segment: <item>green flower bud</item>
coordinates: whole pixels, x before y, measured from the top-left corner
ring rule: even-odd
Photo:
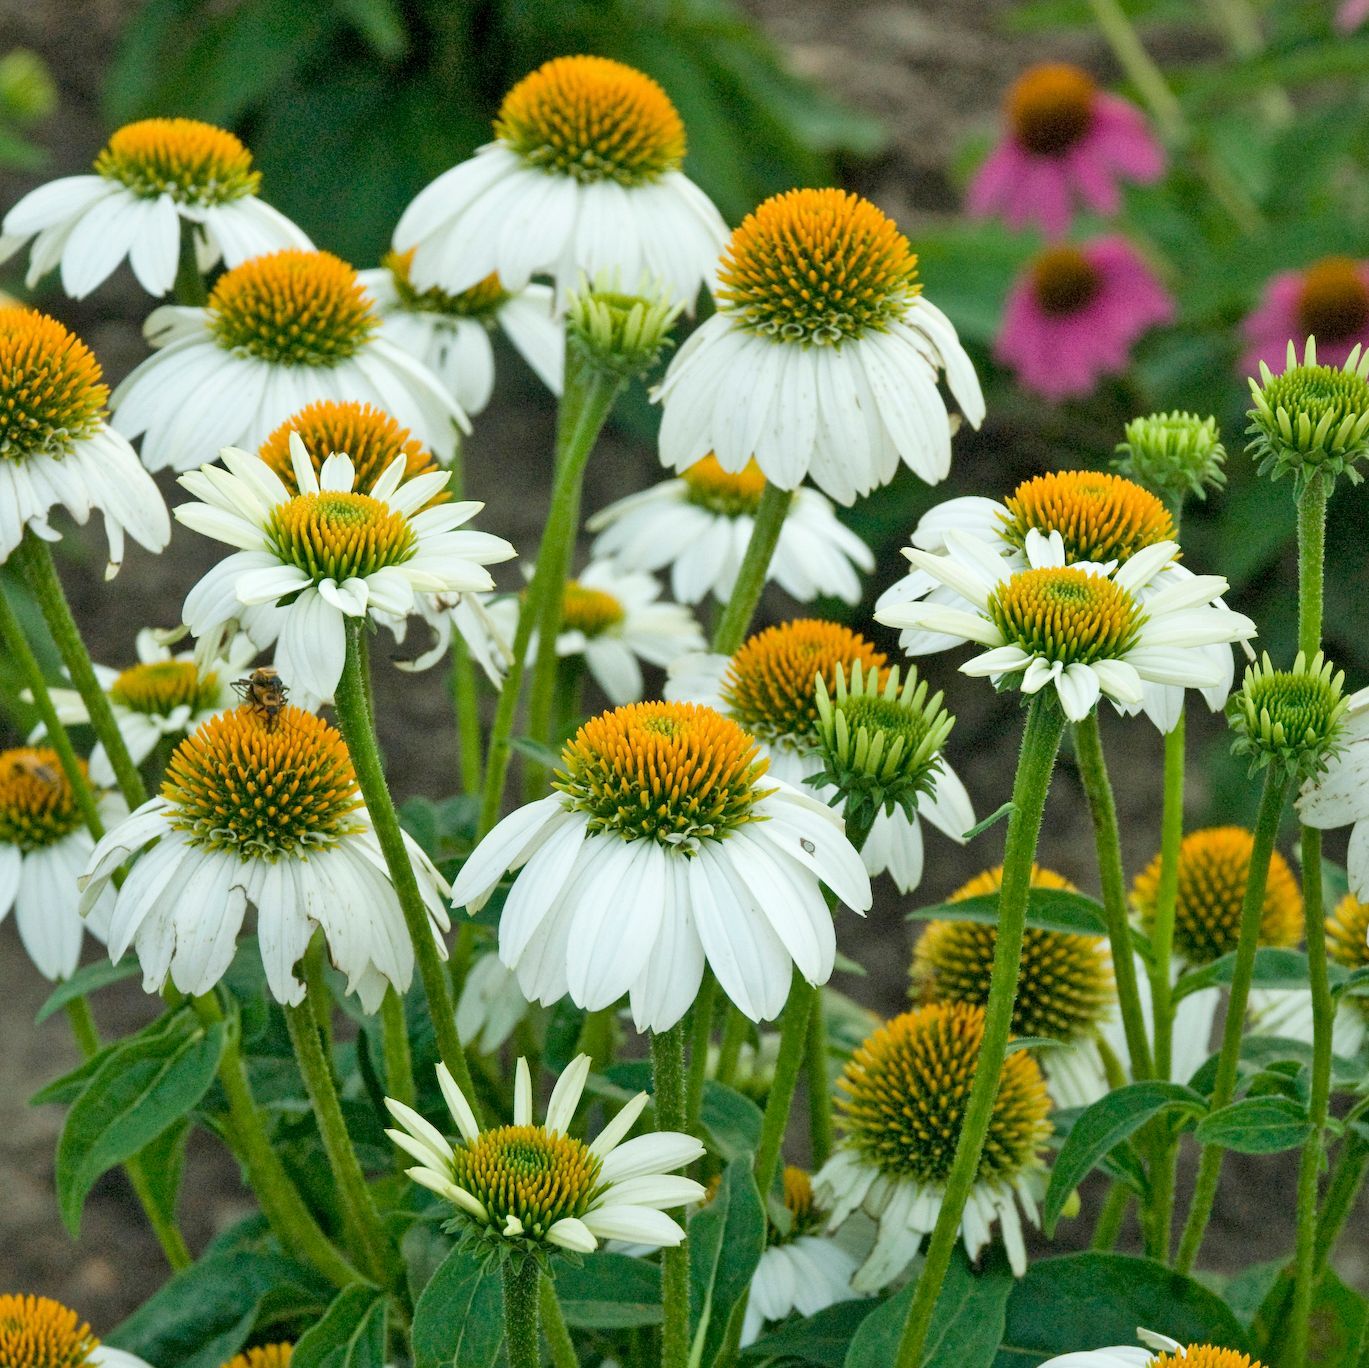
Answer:
[[[19,123],[35,122],[51,114],[57,103],[56,87],[47,66],[37,54],[27,49],[15,48],[0,58],[0,110]]]
[[[1275,376],[1262,361],[1260,382],[1249,380],[1254,407],[1249,412],[1247,451],[1256,460],[1259,473],[1276,480],[1290,473],[1298,483],[1322,473],[1331,479],[1343,473],[1355,484],[1362,478],[1354,466],[1369,450],[1369,354],[1356,345],[1342,368],[1318,365],[1314,338],[1308,338],[1301,364],[1294,345],[1289,342],[1285,372]]]
[[[882,683],[878,669],[864,670],[858,660],[852,664],[849,686],[843,665],[836,668],[834,694],[829,694],[823,675],[816,676],[817,743],[824,770],[809,780],[810,784],[836,787],[849,826],[867,828],[881,811],[892,812],[897,806],[911,816],[920,795],[930,794],[942,765],[941,752],[955,721],[942,706],[942,692],[928,698],[928,685],[911,666],[901,688],[899,667],[889,669]]]
[[[640,295],[619,292],[616,280],[601,274],[592,282],[584,281],[568,300],[566,322],[568,344],[581,360],[592,367],[627,379],[649,373],[670,343],[669,332],[683,308],[644,281]]]
[[[1250,757],[1251,774],[1271,764],[1282,770],[1288,780],[1301,781],[1320,773],[1339,746],[1341,722],[1349,702],[1343,695],[1344,676],[1319,651],[1310,662],[1300,651],[1291,670],[1275,670],[1268,654],[1247,668],[1241,689],[1228,703],[1228,717],[1235,736],[1233,752]]]
[[[1226,457],[1216,419],[1179,411],[1137,417],[1126,425],[1123,441],[1117,445],[1113,468],[1175,506],[1190,495],[1205,500],[1208,489],[1221,489],[1227,481],[1223,467]]]

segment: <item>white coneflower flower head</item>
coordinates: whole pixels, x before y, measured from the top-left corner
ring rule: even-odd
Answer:
[[[406,1172],[412,1180],[453,1204],[457,1213],[449,1227],[490,1255],[542,1257],[557,1248],[581,1254],[593,1252],[602,1240],[617,1239],[653,1248],[677,1246],[686,1233],[665,1211],[700,1200],[706,1192],[700,1184],[672,1173],[703,1155],[703,1145],[688,1134],[656,1132],[625,1139],[648,1101],[644,1092],[631,1099],[590,1143],[569,1134],[590,1068],[591,1058],[580,1054],[557,1080],[542,1123],[534,1121],[531,1076],[526,1059],[517,1060],[513,1123],[480,1129],[470,1105],[443,1064],[438,1066],[439,1085],[458,1134],[453,1141],[406,1104],[387,1098],[387,1106],[398,1127],[386,1133],[417,1164]]]
[[[712,709],[691,704],[650,702],[622,707],[589,720],[565,747],[552,794],[509,815],[480,843],[458,876],[453,895],[457,904],[478,911],[509,868],[519,870],[500,920],[500,955],[517,972],[525,997],[548,1005],[568,993],[576,1004],[597,1011],[628,995],[637,1029],[665,1030],[679,1021],[695,998],[707,959],[730,998],[753,1020],[771,1019],[782,1009],[795,966],[812,984],[826,982],[834,965],[835,935],[821,882],[859,912],[870,907],[869,878],[835,815],[819,801],[769,776],[755,739]]]
[[[974,1004],[950,1003],[922,1006],[883,1025],[853,1054],[839,1082],[843,1140],[814,1181],[815,1196],[830,1210],[829,1227],[835,1229],[861,1208],[879,1225],[874,1247],[851,1283],[859,1291],[878,1291],[903,1272],[935,1225],[959,1139],[965,1106],[983,1038],[984,1011]],[[962,1237],[972,1262],[988,1242],[994,1221],[999,1222],[1010,1263],[1019,1276],[1025,1271],[1026,1258],[1018,1207],[1034,1221],[1045,1174],[1042,1153],[1050,1132],[1050,1101],[1039,1066],[1026,1051],[1017,1051],[1005,1060],[993,1113],[971,1194],[962,1219]]]
[[[122,563],[125,533],[153,552],[161,552],[170,538],[170,521],[163,498],[126,439],[106,424],[105,408],[109,393],[98,362],[85,344],[54,318],[21,306],[0,307],[0,562],[8,558],[29,529],[46,541],[60,538],[49,522],[53,508],[62,507],[81,525],[97,510],[103,515],[109,548],[108,579]]]
[[[93,292],[127,258],[140,285],[152,295],[165,296],[176,280],[184,223],[194,230],[197,267],[207,271],[222,257],[231,268],[254,256],[285,248],[312,249],[309,239],[296,225],[257,197],[261,178],[247,149],[230,131],[187,118],[151,118],[126,125],[115,132],[94,162],[94,174],[60,178],[27,194],[6,214],[0,233],[0,261],[33,239],[27,283],[32,288],[45,273],[60,264],[63,290],[78,300]]]
[[[260,458],[228,447],[220,454],[226,469],[207,465],[179,481],[202,501],[178,506],[175,517],[189,527],[239,549],[207,574],[187,597],[183,617],[197,636],[213,632],[247,608],[289,601],[272,626],[279,635],[276,662],[282,674],[316,698],[330,698],[341,675],[345,657],[344,618],[402,619],[415,609],[418,594],[457,594],[494,587],[486,565],[511,558],[514,549],[501,538],[461,528],[484,505],[472,502],[434,502],[447,486],[448,472],[435,469],[406,480],[407,455],[398,454],[367,493],[358,492],[352,458],[339,452],[328,456],[318,468],[296,432],[289,435],[294,481],[288,485]]]
[[[1136,1336],[1147,1348],[1112,1346],[1095,1350],[1079,1351],[1053,1357],[1042,1364],[1040,1368],[1263,1368],[1262,1364],[1243,1352],[1206,1344],[1183,1344],[1165,1336],[1138,1327]]]
[[[674,359],[655,396],[664,403],[660,438],[662,463],[681,471],[712,451],[725,470],[740,471],[753,456],[772,485],[794,490],[806,477],[843,505],[892,480],[901,460],[930,484],[943,479],[950,470],[952,425],[936,382],[942,368],[966,418],[977,427],[985,413],[978,380],[949,320],[922,296],[916,256],[893,222],[866,200],[838,189],[801,189],[774,196],[756,209],[733,234],[718,268],[717,312],[690,337]]]
[[[685,128],[673,104],[658,82],[619,61],[577,54],[552,59],[518,82],[505,96],[494,124],[495,140],[427,186],[403,213],[393,237],[398,251],[414,250],[412,277],[418,287],[460,292],[496,272],[507,288],[520,291],[534,274],[552,276],[562,299],[582,276],[617,270],[626,281],[646,273],[665,282],[670,297],[691,309],[701,285],[709,279],[727,227],[706,195],[684,176]]]
[[[225,444],[255,449],[285,419],[318,399],[365,401],[389,412],[444,462],[453,458],[459,433],[469,431],[469,423],[453,396],[433,373],[381,333],[381,319],[374,302],[349,264],[323,251],[284,250],[252,258],[224,273],[215,283],[203,309],[166,305],[153,312],[143,330],[156,350],[119,385],[112,398],[115,426],[129,438],[140,438],[143,461],[151,469],[188,469],[208,460]]]
[[[297,1005],[306,989],[293,972],[316,930],[322,930],[333,962],[369,1013],[377,1009],[389,985],[403,992],[410,983],[415,952],[341,734],[317,716],[290,705],[272,711],[249,701],[202,724],[173,754],[161,791],[98,842],[81,881],[83,910],[104,894],[120,865],[142,850],[115,897],[108,944],[116,962],[132,946],[141,960],[146,991],[159,991],[168,977],[184,993],[208,992],[227,971],[249,905],[257,909],[257,936],[268,983],[276,1000]],[[425,855],[407,836],[405,842],[434,935],[449,926],[444,900],[448,888]]]

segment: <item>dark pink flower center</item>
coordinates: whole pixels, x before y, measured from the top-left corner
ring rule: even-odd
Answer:
[[[1297,309],[1300,335],[1313,335],[1320,342],[1352,342],[1369,337],[1369,290],[1366,286],[1360,264],[1346,257],[1329,257],[1313,265],[1304,274]]]
[[[1060,156],[1074,146],[1087,134],[1093,122],[1096,87],[1088,73],[1072,65],[1052,63],[1035,66],[1024,73],[1013,86],[1007,98],[1006,111],[1016,141],[1027,151],[1036,155]]]
[[[1096,266],[1075,246],[1061,245],[1047,249],[1037,257],[1031,269],[1031,285],[1036,303],[1043,313],[1052,316],[1067,316],[1079,312],[1095,298],[1101,285],[1101,276]]]

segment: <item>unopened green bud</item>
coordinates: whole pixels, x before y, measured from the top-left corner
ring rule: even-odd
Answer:
[[[1223,467],[1226,457],[1216,419],[1179,411],[1137,417],[1126,425],[1123,441],[1117,445],[1113,465],[1116,470],[1175,506],[1190,495],[1204,500],[1209,489],[1221,489],[1227,481]]]
[[[834,694],[830,694],[821,673],[815,680],[818,752],[825,768],[808,782],[836,788],[849,825],[866,828],[881,811],[892,812],[897,806],[911,816],[920,795],[930,795],[942,766],[941,752],[955,722],[942,706],[943,694],[928,695],[928,686],[911,666],[901,687],[899,667],[890,668],[882,682],[878,669],[864,670],[859,660],[852,664],[849,686],[844,667],[836,667]]]
[[[57,89],[48,68],[37,54],[27,49],[15,48],[0,58],[0,109],[18,123],[35,122],[49,115],[57,105]]]
[[[1275,670],[1268,654],[1247,668],[1241,689],[1228,704],[1228,718],[1236,736],[1233,751],[1250,758],[1251,773],[1273,764],[1290,780],[1301,781],[1320,773],[1339,746],[1341,723],[1349,702],[1343,695],[1344,676],[1319,652],[1309,661],[1300,651],[1291,670]]]
[[[1308,338],[1301,364],[1294,345],[1289,342],[1285,371],[1277,376],[1261,361],[1259,382],[1249,380],[1254,407],[1249,411],[1248,452],[1256,460],[1258,472],[1276,480],[1290,473],[1298,484],[1321,473],[1331,480],[1343,473],[1355,484],[1362,478],[1354,466],[1369,450],[1369,354],[1356,345],[1342,368],[1317,364],[1315,338]]]
[[[645,281],[639,294],[621,293],[615,279],[600,274],[593,282],[582,281],[581,287],[569,297],[566,321],[568,342],[589,366],[623,377],[638,377],[650,371],[670,342],[669,332],[684,307]]]

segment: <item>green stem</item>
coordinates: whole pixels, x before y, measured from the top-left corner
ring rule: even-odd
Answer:
[[[395,1254],[385,1234],[378,1211],[348,1133],[330,1062],[325,1054],[313,1012],[307,1003],[284,1008],[289,1034],[349,1228],[354,1232],[362,1264],[383,1284],[391,1281],[396,1271]]]
[[[416,1091],[411,1052],[403,999],[391,986],[386,993],[381,1006],[382,1043],[388,1096],[411,1107],[415,1105]]]
[[[820,990],[807,982],[800,971],[795,967],[788,997],[782,1013],[780,1040],[773,1079],[767,1097],[754,1167],[757,1184],[764,1199],[769,1193],[779,1166],[779,1158],[799,1077],[807,1050],[809,1021],[815,999]]]
[[[367,705],[366,681],[362,666],[362,643],[366,619],[346,618],[346,658],[336,693],[337,716],[357,777],[358,783],[402,909],[426,995],[440,1056],[480,1122],[481,1109],[456,1027],[454,1005],[436,941],[385,777]]]
[[[332,999],[327,984],[324,969],[326,953],[326,946],[322,935],[315,935],[307,948],[302,962],[303,976],[306,987],[306,1001],[311,1010],[326,1054],[331,1052],[333,1045],[332,1012]]]
[[[1288,786],[1283,775],[1271,766],[1267,772],[1256,823],[1233,974],[1210,1109],[1216,1111],[1232,1102],[1238,1077],[1239,1060],[1269,868]],[[1182,1273],[1190,1273],[1197,1259],[1216,1195],[1225,1150],[1216,1144],[1203,1147],[1195,1187],[1175,1266]]]
[[[718,984],[712,972],[706,969],[692,1012],[687,1088],[686,1123],[684,1129],[693,1134],[697,1129],[707,1071],[708,1055],[714,1021]]]
[[[47,743],[56,754],[81,812],[84,823],[93,838],[98,841],[104,835],[104,828],[86,771],[77,756],[66,728],[59,719],[40,665],[29,644],[18,619],[4,591],[0,587],[0,637],[9,655],[16,663],[45,729]]]
[[[482,785],[482,754],[483,740],[479,712],[479,698],[475,664],[465,643],[457,632],[453,630],[451,649],[452,666],[451,687],[453,706],[458,728],[459,758],[463,793],[479,795]]]
[[[577,1053],[588,1054],[592,1060],[591,1069],[598,1073],[612,1062],[615,1044],[615,1022],[616,1010],[613,1006],[585,1013],[577,1043]]]
[[[728,1000],[725,1004],[725,1018],[716,1071],[717,1081],[732,1088],[736,1083],[741,1051],[749,1032],[748,1018]]]
[[[579,1368],[579,1360],[551,1278],[543,1274],[540,1283],[539,1295],[542,1331],[548,1345],[554,1368]]]
[[[732,592],[716,625],[712,645],[715,652],[729,656],[735,653],[745,639],[764,587],[772,558],[786,517],[792,504],[793,494],[767,482],[757,510],[751,536]]]
[[[1316,1257],[1316,1278],[1321,1278],[1357,1199],[1369,1165],[1369,1143],[1352,1132],[1340,1147],[1326,1190],[1319,1221]]]
[[[1125,1184],[1114,1182],[1107,1194],[1099,1214],[1092,1237],[1090,1246],[1094,1251],[1109,1252],[1114,1249],[1120,1235],[1132,1194]]]
[[[177,271],[172,288],[177,304],[190,307],[202,307],[207,303],[208,293],[199,269],[195,247],[196,225],[182,218],[180,225],[180,242]]]
[[[565,586],[569,578],[579,520],[581,484],[588,459],[613,406],[626,385],[626,378],[594,367],[583,360],[574,362],[579,349],[570,349],[565,385],[558,413],[555,460],[558,472],[565,468],[573,471],[564,537],[548,551],[545,535],[538,561],[537,573],[547,572],[534,623],[539,641],[531,679],[528,709],[528,734],[539,743],[550,741],[559,663],[556,646],[563,618]],[[542,767],[528,763],[527,784],[541,787]]]
[[[275,1149],[251,1090],[239,1044],[234,1034],[229,1032],[217,1074],[229,1107],[229,1138],[270,1226],[284,1248],[308,1261],[338,1287],[367,1281],[332,1244],[316,1222],[287,1173]],[[223,1023],[224,1015],[216,998],[211,994],[193,1000],[194,1010],[205,1024]]]
[[[813,1171],[817,1171],[830,1155],[833,1143],[832,1099],[827,1060],[827,1028],[823,997],[820,989],[814,996],[809,1018],[806,1051],[806,1080],[809,1106],[810,1164]]]
[[[539,1292],[542,1274],[536,1260],[530,1257],[505,1259],[502,1268],[505,1344],[508,1368],[541,1368],[539,1320]]]
[[[1266,47],[1258,16],[1246,0],[1207,0],[1207,6],[1233,54],[1246,60],[1258,57]],[[1287,94],[1279,85],[1271,84],[1264,87],[1259,94],[1259,101],[1269,124],[1280,127],[1287,125],[1296,113]]]
[[[96,677],[91,660],[73,616],[47,544],[29,531],[13,554],[15,562],[23,573],[35,597],[72,682],[85,704],[91,723],[108,756],[122,794],[130,809],[139,807],[147,796],[138,770],[132,761],[118,728],[108,699]]]
[[[581,482],[594,442],[617,393],[616,383],[610,395],[602,392],[607,381],[590,386],[578,413],[573,413],[564,398],[558,421],[557,447],[558,455],[548,516],[531,580],[523,598],[512,648],[512,659],[499,696],[488,748],[479,835],[487,833],[499,818],[510,755],[512,733],[529,646],[534,629],[542,627],[549,599],[557,600],[558,624],[565,577],[576,535]],[[542,633],[536,669],[548,671],[554,684],[555,642]],[[541,665],[546,649],[552,652],[547,665]]]
[[[686,1097],[683,1025],[677,1024],[665,1032],[652,1033],[650,1042],[653,1073],[653,1091],[657,1130],[684,1132],[686,1128]],[[661,1368],[686,1368],[689,1352],[689,1256],[686,1242],[662,1251],[662,1287],[663,1309]],[[684,1212],[673,1213],[683,1226]]]
[[[1305,481],[1297,499],[1297,522],[1299,557],[1299,625],[1298,648],[1310,661],[1320,648],[1322,635],[1326,513],[1329,490],[1324,476],[1319,473]]]
[[[978,1172],[985,1138],[991,1120],[1010,1035],[1034,859],[1046,799],[1065,723],[1052,692],[1045,690],[1031,698],[1012,796],[1013,809],[1006,839],[993,967],[979,1056],[960,1128],[960,1134],[937,1220],[905,1321],[895,1360],[896,1368],[920,1368],[931,1319],[958,1239],[964,1211]]]
[[[1152,1063],[1140,997],[1127,910],[1127,895],[1116,808],[1095,711],[1073,728],[1079,770],[1093,825],[1105,915],[1121,1014],[1131,1060],[1131,1076],[1138,1081],[1152,1076]]]

